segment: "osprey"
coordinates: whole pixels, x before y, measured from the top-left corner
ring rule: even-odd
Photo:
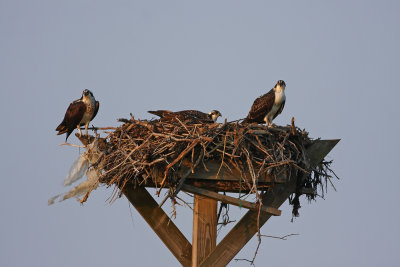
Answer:
[[[75,128],[78,128],[80,135],[82,135],[81,131],[80,126],[85,125],[86,134],[88,134],[88,126],[90,121],[93,120],[97,113],[99,108],[99,102],[95,100],[93,94],[89,89],[85,89],[82,94],[81,98],[72,102],[69,106],[66,112],[63,120],[60,124],[55,130],[58,131],[57,135],[67,133],[66,137],[66,141]]]
[[[268,127],[273,125],[272,120],[276,118],[282,111],[284,107],[286,98],[285,93],[286,84],[283,80],[279,80],[274,87],[267,93],[257,98],[254,102],[247,116],[243,121],[245,123],[250,123],[254,122],[259,123],[266,123]]]
[[[184,121],[188,120],[192,121],[196,121],[204,123],[212,123],[216,122],[219,116],[222,116],[220,112],[217,110],[213,110],[208,113],[209,114],[196,110],[186,110],[175,112],[174,112],[167,110],[157,110],[155,111],[147,111],[150,113],[158,116],[163,120],[170,120],[174,118],[177,118]]]

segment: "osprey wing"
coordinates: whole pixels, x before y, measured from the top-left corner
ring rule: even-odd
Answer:
[[[166,117],[164,116],[172,115],[173,113],[172,111],[166,110],[158,110],[154,111],[148,111],[148,113],[153,114],[160,117],[161,118]]]
[[[205,122],[211,121],[210,117],[206,113],[196,110],[182,110],[184,111],[175,112],[175,113],[178,117],[182,117],[185,120],[192,120],[207,121]]]
[[[272,109],[274,103],[275,97],[275,93],[273,89],[272,88],[269,92],[257,98],[254,102],[247,116],[244,120],[243,122],[248,123],[255,122],[259,123],[263,123],[264,122],[264,118],[268,112]]]
[[[67,133],[67,138],[78,125],[82,119],[86,110],[86,106],[84,102],[80,100],[76,100],[70,104],[66,112],[63,120],[60,125],[56,128],[56,131],[59,131],[58,135],[65,133]]]
[[[95,103],[95,107],[93,115],[91,119],[92,121],[94,119],[98,112],[99,108],[99,101],[96,101]]]
[[[147,112],[158,116],[164,121],[168,121],[173,120],[176,118],[183,121],[188,121],[209,122],[213,122],[209,115],[203,112],[196,110],[185,110],[174,112],[167,110],[158,110],[154,111],[149,111]]]

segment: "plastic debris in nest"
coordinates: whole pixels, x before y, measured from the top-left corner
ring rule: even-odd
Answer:
[[[59,195],[49,200],[50,205],[57,199],[63,200],[72,197],[80,197],[87,191],[86,195],[80,202],[84,202],[92,189],[90,178],[88,174],[91,169],[96,169],[94,181],[95,187],[100,183],[116,187],[112,198],[121,196],[125,185],[156,187],[158,195],[163,187],[169,190],[168,194],[162,203],[169,198],[174,201],[185,181],[194,183],[189,176],[195,173],[210,172],[210,166],[215,177],[224,172],[233,175],[239,179],[223,183],[218,181],[211,190],[223,192],[255,193],[257,199],[276,183],[286,182],[291,177],[304,177],[304,182],[298,184],[294,201],[289,202],[294,206],[293,212],[295,216],[299,207],[298,197],[303,194],[301,188],[306,187],[310,193],[304,194],[315,194],[318,188],[323,188],[323,177],[326,183],[331,179],[329,166],[326,162],[322,162],[316,167],[310,165],[310,158],[306,152],[307,148],[315,141],[308,136],[308,132],[295,126],[293,119],[291,125],[283,126],[267,127],[263,125],[233,122],[217,123],[194,123],[190,121],[184,121],[136,120],[132,117],[131,119],[118,119],[125,124],[118,127],[107,127],[100,130],[114,130],[105,138],[89,136],[79,138],[84,145],[88,145],[87,150],[72,166],[66,182],[77,180],[85,166],[83,159],[89,155],[90,145],[95,139],[97,159],[87,159],[89,170],[87,174],[88,180],[82,183],[65,194]],[[216,163],[218,168],[213,168]],[[195,183],[200,184],[198,179]],[[206,187],[210,185],[204,183]]]
[[[89,164],[87,157],[87,153],[86,152],[82,154],[74,161],[64,181],[64,186],[68,186],[75,182],[76,181],[82,178],[86,171],[87,171]]]
[[[96,140],[90,144],[86,147],[86,151],[77,158],[72,165],[70,169],[64,182],[64,186],[70,185],[74,182],[82,178],[85,173],[87,178],[87,179],[71,189],[68,192],[57,195],[53,197],[48,200],[48,205],[52,205],[57,200],[60,202],[70,198],[75,197],[82,203],[86,201],[91,191],[97,189],[99,182],[99,178],[101,174],[102,164],[102,160],[104,153],[99,150],[97,140]],[[89,168],[89,164],[98,166],[100,168]],[[79,198],[84,195],[83,199],[79,199]]]

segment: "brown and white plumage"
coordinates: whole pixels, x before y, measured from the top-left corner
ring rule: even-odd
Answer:
[[[258,123],[262,123],[266,122],[267,126],[272,126],[272,120],[276,118],[282,111],[284,107],[286,99],[284,91],[285,91],[286,85],[283,80],[279,80],[274,87],[267,93],[257,98],[254,102],[247,116],[243,121],[245,123],[250,123],[254,122]]]
[[[179,120],[186,121],[198,122],[207,123],[211,123],[216,122],[217,118],[222,115],[221,114],[220,112],[216,110],[212,110],[211,112],[207,113],[202,112],[197,110],[186,110],[174,112],[167,110],[158,110],[154,111],[147,111],[150,113],[159,116],[161,120],[171,120],[175,118],[178,118]]]
[[[86,135],[88,132],[88,126],[90,121],[93,120],[97,113],[99,108],[99,102],[95,100],[93,94],[89,89],[85,89],[82,94],[81,98],[72,102],[69,106],[66,112],[63,120],[60,124],[55,130],[58,131],[57,135],[60,135],[66,133],[66,141],[75,128],[78,128],[80,135],[82,135],[80,128],[80,126],[85,125]]]

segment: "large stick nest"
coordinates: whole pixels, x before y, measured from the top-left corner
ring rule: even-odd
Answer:
[[[197,168],[207,168],[207,161],[219,162],[223,167],[229,170],[239,170],[242,175],[241,182],[244,191],[254,193],[258,196],[257,180],[262,175],[271,175],[276,178],[283,171],[291,177],[296,177],[300,174],[304,174],[305,178],[297,187],[302,188],[311,188],[316,192],[318,186],[322,188],[330,178],[329,162],[323,162],[317,166],[310,165],[306,150],[313,140],[309,138],[308,133],[292,125],[284,127],[276,127],[268,128],[262,125],[236,123],[210,124],[193,123],[177,120],[172,121],[146,120],[136,120],[119,119],[125,123],[110,133],[106,139],[108,148],[105,154],[103,169],[100,182],[109,185],[115,185],[122,191],[126,184],[144,185],[151,184],[158,187],[158,194],[161,188],[169,188],[171,198],[176,194],[186,177]],[[297,210],[300,206],[298,199],[298,194],[290,201],[294,206],[294,215],[297,215]],[[183,169],[190,169],[182,174]]]

